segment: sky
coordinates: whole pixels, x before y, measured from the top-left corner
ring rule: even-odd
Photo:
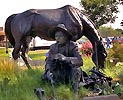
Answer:
[[[79,2],[81,1],[79,0],[3,0],[1,1],[0,12],[0,26],[3,26],[4,28],[4,24],[7,18],[8,17],[13,14],[18,13],[20,13],[26,10],[31,9],[55,9],[63,6],[68,4],[78,8],[81,9],[82,9]],[[123,20],[122,16],[123,18],[123,12],[122,8],[123,6],[119,7],[121,11],[121,13],[117,15],[120,17],[117,19],[116,18],[116,23],[114,24],[108,24],[109,27],[110,25],[114,28],[121,28],[120,24],[121,20],[121,17]]]
[[[68,4],[74,6],[78,8],[80,8],[80,3],[79,5],[80,0],[2,0],[2,2],[0,2],[1,6],[0,7],[0,26],[3,26],[7,17],[15,13],[19,13],[29,9],[53,9],[61,7]]]
[[[118,18],[115,19],[115,23],[110,24],[109,22],[106,26],[110,26],[114,28],[115,29],[119,28],[117,29],[123,29],[123,25],[122,27],[121,24],[120,24],[123,19],[123,5],[119,5],[118,7],[119,9],[119,13],[117,15]]]

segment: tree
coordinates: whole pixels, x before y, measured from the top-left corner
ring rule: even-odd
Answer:
[[[110,27],[106,27],[100,26],[102,27],[98,27],[100,28],[98,29],[102,37],[106,38],[107,37],[121,36],[123,35],[121,34],[123,31],[123,30],[119,29],[114,29]]]
[[[123,26],[123,19],[121,22],[121,26]]]
[[[80,5],[84,8],[84,12],[87,13],[91,20],[94,21],[95,25],[96,23],[97,28],[100,28],[98,27],[109,22],[113,23],[117,17],[116,15],[118,12],[118,6],[116,6],[120,3],[116,0],[81,0]]]
[[[119,3],[123,5],[123,0],[119,0],[121,2]]]
[[[119,0],[121,2],[119,3],[123,5],[123,0]],[[121,22],[121,26],[123,26],[123,19]],[[123,33],[122,32],[122,34],[123,34]]]
[[[114,29],[121,34],[122,32],[123,34],[123,30],[121,29]]]

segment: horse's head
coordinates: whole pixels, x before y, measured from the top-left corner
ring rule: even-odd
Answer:
[[[96,49],[94,49],[94,54],[93,52],[92,59],[93,61],[97,67],[102,69],[105,68],[105,62],[107,55],[107,53],[103,45],[104,44],[98,44],[96,47]]]

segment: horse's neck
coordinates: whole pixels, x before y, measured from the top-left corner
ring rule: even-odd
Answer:
[[[81,17],[82,25],[83,23],[83,28],[84,36],[86,36],[90,41],[92,44],[94,48],[96,43],[97,45],[101,43],[102,41],[102,39],[97,30],[94,23],[91,21],[92,20],[88,18],[84,15],[80,16]]]
[[[88,30],[88,32],[87,30],[85,36],[88,38],[91,43],[92,43],[93,47],[95,47],[95,45],[99,45],[102,44],[102,39],[98,33],[95,33],[93,30],[92,32]]]

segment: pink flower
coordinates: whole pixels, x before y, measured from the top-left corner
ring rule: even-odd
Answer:
[[[81,52],[82,50],[82,54],[86,54],[87,56],[92,55],[93,49],[91,42],[88,40],[88,41],[83,43],[82,45]]]

